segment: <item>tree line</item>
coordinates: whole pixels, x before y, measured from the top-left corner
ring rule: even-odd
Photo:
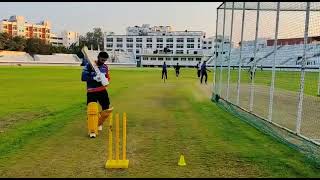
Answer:
[[[6,33],[0,33],[0,50],[17,51],[23,51],[29,53],[32,57],[34,54],[47,55],[51,55],[54,53],[77,54],[79,58],[83,58],[83,54],[81,53],[81,49],[85,44],[89,48],[93,47],[93,49],[97,50],[99,45],[101,51],[103,50],[104,44],[103,37],[103,33],[101,28],[93,28],[93,32],[87,32],[83,37],[82,34],[79,38],[79,44],[74,43],[69,46],[71,47],[66,47],[61,45],[55,46],[50,43],[46,43],[46,42],[38,38],[31,38],[27,39],[22,36],[17,36],[13,37]]]

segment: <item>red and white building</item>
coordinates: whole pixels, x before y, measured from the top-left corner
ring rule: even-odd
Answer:
[[[47,42],[48,44],[50,41],[50,37],[51,25],[50,21],[46,20],[36,24],[26,22],[24,17],[22,16],[12,16],[8,19],[3,19],[0,23],[0,32],[6,32],[10,35],[14,37],[17,36],[21,36],[27,38],[35,38],[35,37],[43,40]]]
[[[51,22],[47,20],[41,22],[36,24],[27,22],[26,21],[24,16],[12,16],[8,19],[3,19],[0,23],[0,32],[4,32],[8,33],[11,37],[20,36],[27,38],[25,39],[32,38],[38,38],[43,40],[47,43],[51,43],[53,45],[58,45],[56,46],[62,45],[68,48],[71,44],[75,43],[79,44],[79,33],[65,30],[58,35],[54,33],[51,32]]]

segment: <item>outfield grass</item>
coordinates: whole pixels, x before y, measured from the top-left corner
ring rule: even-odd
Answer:
[[[277,142],[233,116],[220,109],[209,100],[211,94],[209,89],[212,85],[212,74],[209,74],[209,84],[200,86],[194,69],[182,69],[180,79],[174,78],[174,72],[170,68],[168,75],[169,80],[163,83],[160,69],[112,69],[109,91],[111,103],[115,108],[115,112],[127,112],[128,119],[127,156],[130,161],[128,170],[105,170],[104,165],[107,155],[107,133],[105,124],[103,133],[95,139],[88,139],[86,126],[85,83],[80,82],[81,67],[0,67],[0,124],[0,177],[320,177],[319,169],[308,162],[304,156],[284,145]],[[185,155],[187,166],[180,168],[177,164],[181,152]]]
[[[295,92],[299,92],[300,88],[301,72],[299,71],[293,72],[295,71],[276,71],[275,78],[275,89],[281,89]],[[304,93],[313,96],[317,96],[318,84],[319,76],[319,72],[306,72],[305,75]],[[270,87],[272,78],[272,70],[263,70],[257,69],[255,77],[255,84],[260,85],[265,85]],[[240,76],[242,84],[250,84],[251,82],[249,73],[247,69],[243,69]],[[230,83],[236,84],[238,80],[238,70],[236,69],[232,70],[231,68],[230,75]],[[228,69],[223,67],[222,76],[222,83],[227,83]],[[216,73],[217,79],[219,83],[220,77],[220,69],[218,66]]]

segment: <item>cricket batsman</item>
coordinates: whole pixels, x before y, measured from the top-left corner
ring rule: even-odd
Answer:
[[[81,81],[86,81],[87,87],[87,112],[88,130],[88,134],[91,138],[95,138],[98,134],[98,130],[100,131],[102,130],[102,126],[104,122],[108,117],[112,111],[114,107],[110,107],[110,101],[108,95],[107,89],[107,85],[103,86],[101,82],[101,77],[97,75],[92,66],[89,62],[85,64],[82,73]],[[110,76],[108,67],[105,63],[109,57],[108,52],[100,52],[97,57],[98,59],[93,62],[100,71],[106,77],[109,82],[110,80]],[[97,102],[101,105],[102,110],[99,114],[99,108]]]

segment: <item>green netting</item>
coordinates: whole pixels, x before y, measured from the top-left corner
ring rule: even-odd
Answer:
[[[271,136],[276,140],[302,153],[306,156],[306,160],[312,163],[318,168],[320,168],[320,146],[310,141],[291,132],[280,127],[244,110],[233,104],[224,100],[218,95],[213,93],[211,100],[217,104],[217,106],[221,108],[227,112],[233,114],[236,118],[245,122],[254,127],[265,134]]]

